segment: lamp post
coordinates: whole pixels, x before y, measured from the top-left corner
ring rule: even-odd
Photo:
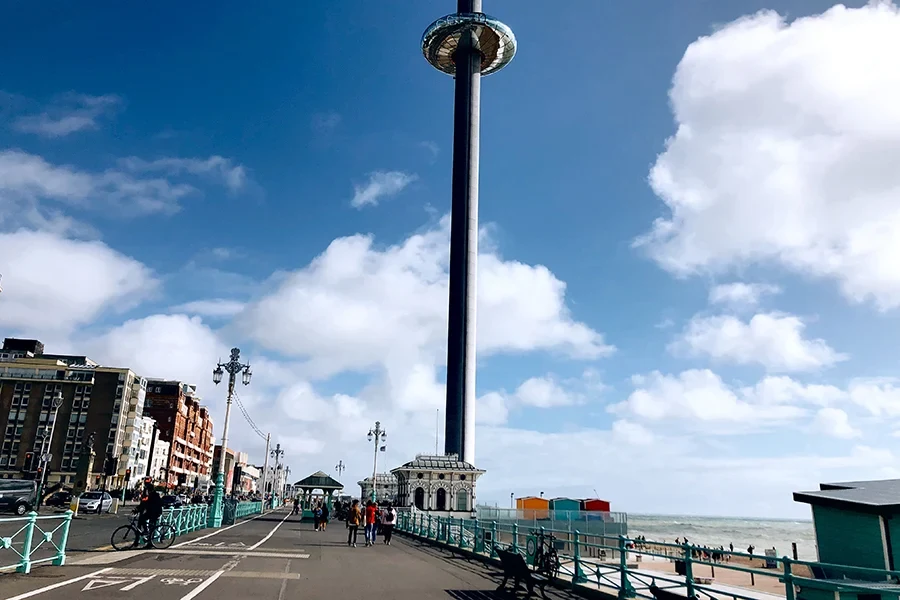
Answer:
[[[52,401],[51,408],[51,413],[52,419],[48,436],[45,428],[41,443],[41,450],[40,463],[41,467],[36,502],[36,507],[39,508],[42,502],[43,490],[45,484],[47,468],[52,457],[49,452],[51,448],[58,411],[63,402],[62,392],[57,392]]]
[[[284,451],[281,447],[279,442],[275,449],[271,451],[271,455],[274,459],[275,463],[273,469],[273,482],[272,486],[273,504],[274,505],[275,498],[278,494],[279,485],[279,471],[281,467],[280,461],[284,454]],[[283,500],[283,489],[280,496]]]
[[[376,490],[377,486],[377,459],[379,451],[383,452],[386,450],[386,446],[381,445],[386,439],[386,432],[381,427],[380,421],[376,421],[374,429],[370,429],[367,437],[370,443],[374,441],[374,458],[373,465],[372,488],[372,501],[375,502],[377,498],[377,494]]]
[[[341,477],[343,472],[345,471],[346,467],[343,463],[341,459],[337,465],[336,465],[335,469],[338,474],[339,479]]]
[[[289,466],[285,466],[283,471],[284,473],[284,480],[282,492],[283,497],[288,497],[287,490],[290,488],[292,492],[292,486],[288,483],[291,470]]]
[[[510,494],[510,508],[513,509],[514,507],[514,494],[512,491]]]
[[[220,527],[223,519],[224,501],[224,471],[227,448],[231,403],[232,405],[236,375],[242,372],[242,381],[243,385],[249,385],[252,376],[249,364],[241,364],[240,359],[240,349],[234,347],[231,351],[230,360],[226,363],[219,362],[213,372],[213,380],[216,385],[221,382],[225,371],[229,374],[225,416],[221,441],[221,448],[216,476],[215,490],[212,508],[208,521],[209,527]]]

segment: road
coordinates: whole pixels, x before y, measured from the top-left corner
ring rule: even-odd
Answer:
[[[156,600],[161,597],[173,600],[283,600],[287,598],[326,598],[375,597],[397,599],[458,599],[493,598],[499,579],[495,569],[419,542],[396,537],[393,545],[351,548],[346,545],[346,529],[337,521],[325,532],[314,532],[310,523],[301,523],[286,510],[277,510],[225,528],[195,532],[166,551],[107,552],[84,555],[65,568],[44,567],[29,576],[15,574],[0,576],[0,597],[9,600],[73,600],[84,596],[85,600],[117,600],[126,596],[135,600]],[[552,599],[570,596],[547,592]]]

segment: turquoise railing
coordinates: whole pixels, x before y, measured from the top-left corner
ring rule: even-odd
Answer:
[[[241,518],[252,515],[259,514],[262,512],[262,502],[239,502],[236,507],[235,518]]]
[[[690,597],[731,598],[738,600],[758,600],[760,590],[783,595],[786,600],[797,600],[797,588],[827,592],[834,598],[844,591],[855,597],[858,593],[873,593],[870,582],[900,581],[900,572],[756,555],[724,550],[709,550],[694,545],[631,540],[623,536],[590,541],[594,537],[575,530],[539,529],[520,528],[517,523],[438,517],[417,511],[399,513],[396,530],[420,539],[479,555],[486,560],[497,560],[496,549],[502,548],[519,552],[532,565],[540,534],[552,534],[559,559],[553,578],[557,583],[590,587],[619,597],[653,599],[650,589],[652,585]],[[661,567],[666,561],[682,563],[684,575],[653,569],[653,563]],[[716,570],[737,572],[744,575],[728,576],[729,582],[715,584]],[[828,573],[828,579],[817,579],[811,575],[816,571]],[[762,565],[770,564],[773,568],[755,567],[750,561],[756,561]],[[747,588],[747,595],[740,592],[740,588]],[[743,583],[735,579],[747,576]]]
[[[166,509],[161,518],[161,522],[172,524],[176,531],[176,535],[181,535],[202,529],[207,528],[207,518],[209,506],[205,504],[187,505],[176,508]]]
[[[19,528],[10,535],[0,538],[0,562],[4,562],[9,558],[16,557],[15,562],[0,567],[0,571],[13,570],[22,573],[30,573],[34,565],[50,562],[57,567],[66,563],[66,548],[73,511],[68,511],[60,515],[39,516],[34,511],[23,517],[0,519],[0,527],[12,529]]]

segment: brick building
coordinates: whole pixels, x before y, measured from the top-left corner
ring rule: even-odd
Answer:
[[[39,341],[7,338],[0,353],[0,424],[5,424],[2,444],[0,448],[0,478],[19,478],[33,472],[40,454],[43,436],[48,435],[53,424],[52,401],[60,393],[63,401],[57,413],[56,422],[48,448],[51,455],[47,479],[48,487],[58,484],[94,488],[105,484],[113,488],[120,483],[103,477],[104,465],[108,459],[114,472],[123,448],[125,423],[130,405],[142,404],[146,381],[127,368],[104,367],[84,356],[48,355]],[[92,434],[95,457],[92,475],[77,472],[80,457]],[[34,463],[26,464],[27,453],[34,453]]]
[[[196,394],[196,386],[178,381],[148,380],[144,414],[156,420],[160,439],[170,444],[168,466],[168,472],[164,478],[165,483],[170,487],[182,486],[203,491],[210,487],[213,457],[213,424],[209,410],[200,404],[201,400]]]

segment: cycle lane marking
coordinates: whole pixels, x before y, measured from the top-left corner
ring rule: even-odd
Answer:
[[[200,541],[219,534],[223,532],[252,521],[277,511],[272,510],[267,513],[262,513],[249,519],[244,520],[223,528],[218,529],[213,532],[197,538],[176,544],[171,548],[177,548],[191,543]]]
[[[24,600],[62,587],[100,575],[110,570],[109,567],[88,574],[59,582],[9,598],[6,600]]]
[[[247,549],[250,551],[254,550],[269,540],[291,515],[291,513],[288,513],[281,522],[280,522],[261,540]]]

